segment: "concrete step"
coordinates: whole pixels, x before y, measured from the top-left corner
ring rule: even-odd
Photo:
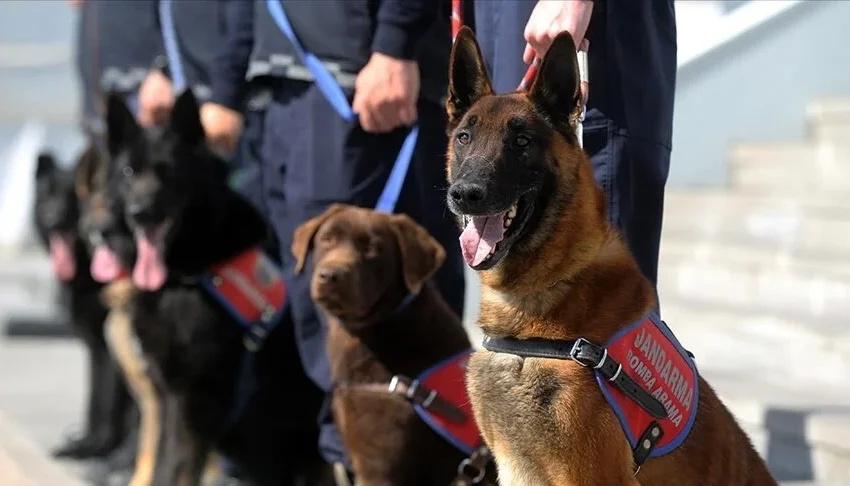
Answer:
[[[22,427],[0,412],[0,484],[8,486],[84,486],[84,482],[78,479],[76,472],[71,468],[66,468],[48,458],[43,450],[31,438],[28,432]]]
[[[818,198],[815,193],[808,197],[801,197],[789,195],[769,195],[745,193],[727,189],[702,189],[690,188],[686,190],[678,188],[668,188],[665,197],[665,217],[669,215],[683,215],[690,218],[695,212],[701,215],[723,212],[733,215],[746,211],[758,211],[777,212],[811,218],[844,219],[850,220],[848,205],[834,199]]]
[[[812,190],[821,196],[828,195],[850,200],[850,143],[837,143],[801,141],[793,142],[746,144],[731,148],[729,152],[730,175],[732,187],[742,191],[756,193],[776,193],[779,188],[783,194],[808,195]]]
[[[807,125],[810,138],[817,141],[845,141],[850,140],[850,98],[843,96],[839,97],[830,97],[814,100],[807,105]]]
[[[668,238],[661,242],[661,257],[665,265],[694,264],[709,264],[715,266],[728,266],[757,272],[779,270],[785,272],[850,281],[850,260],[839,260],[827,258],[820,254],[792,249],[755,247],[750,245],[720,242],[706,240],[696,241]]]
[[[665,320],[685,347],[694,353],[701,374],[705,377],[752,438],[757,449],[766,459],[771,470],[780,481],[813,481],[817,484],[850,484],[850,389],[847,372],[850,367],[850,345],[841,350],[835,346],[835,341],[810,329],[804,322],[689,305],[666,297],[662,292],[662,311]]]
[[[700,304],[678,298],[661,289],[661,311],[664,319],[685,347],[695,355],[701,372],[732,381],[726,389],[734,392],[734,380],[751,381],[772,389],[777,387],[800,386],[811,391],[816,390],[828,405],[850,405],[850,387],[847,387],[850,367],[850,330],[842,336],[834,336],[805,320]],[[785,400],[813,398],[796,392],[789,395]],[[775,394],[770,397],[775,400],[783,395]],[[850,449],[850,435],[845,439]]]
[[[813,198],[798,200],[790,196],[776,197],[764,195],[745,195],[735,191],[694,191],[690,193],[669,190],[666,198],[662,240],[675,239],[687,241],[737,243],[755,246],[759,248],[801,251],[819,254],[824,258],[847,259],[850,254],[850,211],[830,200]]]
[[[674,295],[677,299],[692,300],[710,305],[726,306],[775,314],[786,314],[804,320],[816,320],[823,330],[835,333],[845,330],[849,330],[846,316],[850,314],[850,280],[839,276],[816,274],[775,267],[749,268],[712,262],[668,262],[662,259],[659,268],[659,287]]]

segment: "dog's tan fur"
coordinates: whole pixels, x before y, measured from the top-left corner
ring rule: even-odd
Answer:
[[[532,232],[521,234],[505,256],[489,270],[481,271],[482,301],[478,324],[489,336],[570,340],[581,337],[604,344],[616,331],[644,316],[655,304],[654,289],[642,275],[623,241],[606,220],[604,198],[595,181],[589,161],[572,134],[574,127],[565,115],[580,108],[575,46],[569,34],[560,34],[546,55],[536,81],[528,93],[494,96],[476,41],[470,31],[464,28],[455,42],[452,53],[448,113],[452,131],[471,116],[477,116],[476,134],[489,133],[467,143],[475,150],[498,156],[493,140],[500,144],[508,119],[520,117],[537,126],[548,125],[546,159],[556,179],[552,196],[541,203],[542,216]],[[608,486],[619,485],[720,486],[776,484],[752,444],[705,380],[699,380],[699,408],[695,424],[685,442],[671,453],[647,461],[636,476],[631,451],[620,424],[598,388],[591,371],[572,361],[528,358],[480,350],[469,361],[468,389],[479,426],[497,461],[502,486]],[[452,183],[455,169],[454,144],[449,143],[447,176]],[[463,164],[480,163],[485,157],[469,158]],[[550,111],[560,103],[560,113]]]
[[[125,380],[139,408],[140,418],[138,445],[133,474],[129,486],[153,486],[153,472],[157,454],[157,445],[162,425],[160,403],[161,399],[154,383],[148,372],[148,366],[139,348],[138,341],[132,326],[129,306],[135,294],[135,288],[129,278],[122,278],[105,286],[101,294],[101,299],[110,310],[104,328],[105,338],[111,354],[121,368]],[[78,172],[76,183],[76,191],[79,198],[87,201],[86,211],[83,217],[83,226],[90,221],[108,217],[105,195],[105,165],[100,155],[88,158]]]

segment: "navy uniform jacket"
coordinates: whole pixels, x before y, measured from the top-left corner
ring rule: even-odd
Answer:
[[[80,50],[80,60],[81,68],[93,82],[97,80],[104,91],[116,91],[122,93],[134,92],[145,78],[156,57],[162,53],[162,47],[157,12],[157,0],[124,0],[120,1],[84,1],[81,8],[81,42],[84,48]]]
[[[181,64],[187,86],[191,87],[200,102],[209,99],[211,91],[210,83],[212,66],[219,51],[224,48],[225,34],[225,12],[224,5],[217,0],[176,0],[171,3],[172,16],[177,37]]]
[[[156,11],[157,0],[123,0],[119,1],[84,1],[80,10],[77,44],[77,65],[83,91],[84,128],[91,134],[101,134],[103,129],[102,114],[105,93],[112,91],[125,95],[135,94],[154,61],[163,52]]]
[[[367,61],[372,52],[381,52],[393,57],[418,61],[421,79],[421,98],[440,103],[446,92],[448,58],[450,50],[450,0],[323,0],[319,1],[283,1],[282,5],[303,46],[321,59],[343,88],[350,92],[357,74]],[[215,63],[213,101],[233,108],[240,107],[245,94],[245,80],[266,77],[312,80],[309,72],[301,65],[287,39],[269,14],[266,0],[221,0],[233,30],[228,32],[228,44]]]
[[[588,56],[590,91],[584,128],[588,130],[599,128],[656,142],[669,148],[671,143],[673,108],[677,63],[676,25],[673,0],[596,0],[587,35],[590,45]],[[525,47],[524,28],[536,2],[528,0],[478,0],[475,5],[478,37],[497,92],[510,92],[516,88],[526,68],[521,58]]]

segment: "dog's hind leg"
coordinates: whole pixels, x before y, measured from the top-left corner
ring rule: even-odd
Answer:
[[[185,413],[185,398],[172,392],[160,394],[161,400],[161,419],[159,439],[156,446],[156,461],[153,468],[153,484],[157,486],[197,486],[201,481],[210,451],[210,446],[189,430]]]
[[[103,434],[113,446],[110,450],[117,448],[128,435],[131,426],[129,417],[133,402],[128,389],[121,369],[118,363],[104,350],[106,357],[101,373],[101,403],[103,404],[102,417],[100,425]]]
[[[110,452],[116,447],[120,437],[116,437],[111,434],[108,425],[110,409],[109,380],[105,375],[109,373],[112,366],[108,352],[103,347],[103,343],[91,336],[84,336],[86,347],[89,352],[89,367],[88,371],[89,393],[87,403],[86,423],[83,435],[76,438],[71,438],[52,452],[55,457],[63,457],[81,459],[104,456]]]

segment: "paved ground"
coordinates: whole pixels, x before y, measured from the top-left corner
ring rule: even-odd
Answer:
[[[751,335],[738,333],[733,340],[733,331],[724,327],[722,318],[706,321],[708,313],[698,315],[670,308],[671,322],[693,322],[696,326],[673,326],[682,341],[696,354],[700,369],[738,417],[783,485],[844,486],[850,484],[850,449],[845,432],[850,430],[850,387],[835,387],[837,377],[824,371],[844,366],[833,357],[809,367],[809,374],[799,370],[802,357],[794,351],[801,338],[777,333],[754,324],[746,326]],[[0,336],[0,486],[78,486],[74,479],[81,469],[79,464],[57,464],[46,459],[46,452],[82,415],[84,380],[83,348],[74,341],[63,339],[4,339]],[[0,259],[0,324],[11,315],[50,316],[51,293],[34,276],[48,271],[43,262],[36,259]],[[477,309],[476,298],[470,297],[470,309]],[[813,482],[815,477],[830,477],[829,481]]]

